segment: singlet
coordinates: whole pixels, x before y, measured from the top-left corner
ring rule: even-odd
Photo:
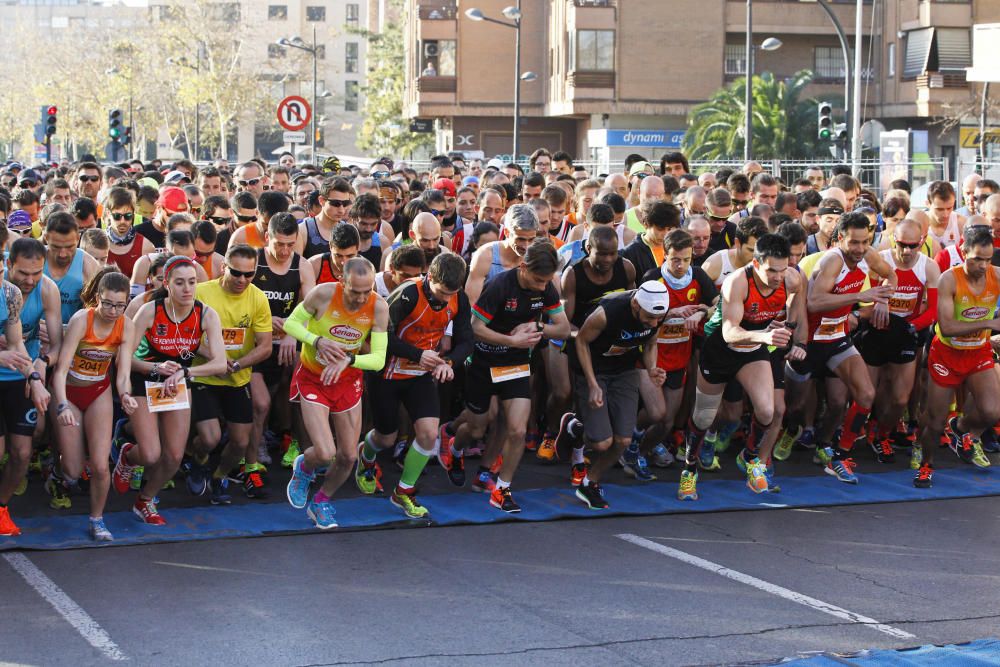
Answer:
[[[954,310],[955,321],[964,322],[988,321],[993,318],[1000,295],[1000,284],[991,266],[985,274],[985,284],[980,294],[974,294],[969,284],[964,265],[960,265],[951,269],[955,279]],[[943,336],[939,322],[935,327],[936,338],[942,343],[952,348],[962,350],[976,350],[990,347],[991,330],[986,326],[977,332],[950,337]]]
[[[394,324],[395,335],[404,342],[423,350],[436,350],[459,309],[459,297],[457,292],[449,297],[447,302],[440,308],[433,307],[427,295],[429,288],[428,277],[395,291],[393,299],[415,299],[416,303],[409,314],[400,321]],[[391,356],[387,361],[383,375],[386,379],[395,380],[406,379],[426,374],[426,370],[420,368],[418,364],[401,357]]]
[[[618,237],[618,247],[619,251],[623,250],[626,246],[624,239],[624,232],[626,228],[625,224],[620,224],[615,227],[616,233]],[[586,229],[583,234],[582,241],[585,242],[589,237],[590,230]]]
[[[256,223],[246,225],[245,241],[244,242],[252,247],[256,249],[261,249],[266,245],[263,234],[259,230]]]
[[[748,331],[758,331],[766,329],[772,321],[780,321],[786,317],[787,288],[784,282],[769,294],[765,295],[758,287],[751,264],[743,268],[748,285],[747,294],[743,302],[743,316],[739,326]],[[719,305],[705,326],[706,336],[715,335],[722,336],[723,303],[720,299]],[[762,346],[758,343],[728,344],[729,349],[740,352],[753,352]]]
[[[650,326],[643,323],[633,314],[631,302],[636,290],[631,290],[626,292],[609,295],[601,299],[597,305],[605,310],[606,326],[589,345],[593,370],[597,374],[608,374],[624,372],[635,368],[640,358],[643,344],[652,339],[657,333],[658,325]],[[571,357],[571,363],[576,370],[580,368],[578,357],[574,353]]]
[[[456,221],[455,231],[452,240],[452,251],[457,254],[464,256],[466,253],[474,232],[474,224],[469,222],[464,222],[459,226],[457,222],[465,220],[457,216]]]
[[[73,259],[67,271],[63,277],[57,280],[51,275],[48,258],[44,265],[44,275],[53,280],[59,289],[61,302],[61,318],[64,325],[68,323],[73,314],[82,309],[83,305],[80,296],[84,283],[84,271],[83,273],[85,251],[77,249]]]
[[[888,303],[890,314],[911,321],[919,314],[926,286],[927,277],[926,272],[927,265],[930,260],[922,254],[917,255],[917,263],[910,269],[903,269],[896,266],[892,251],[887,249],[880,252],[882,256],[895,271],[897,278],[897,286]]]
[[[299,299],[301,288],[301,280],[299,268],[302,257],[294,252],[287,273],[281,274],[273,272],[268,263],[266,249],[262,248],[258,250],[257,269],[252,284],[258,287],[264,294],[268,301],[272,317],[287,318],[295,308]],[[277,345],[284,335],[276,334],[273,338],[273,344]]]
[[[74,386],[88,386],[103,382],[107,379],[110,367],[123,340],[125,321],[124,315],[119,316],[108,335],[103,340],[96,336],[94,330],[95,309],[91,308],[87,310],[86,330],[75,351],[67,376],[67,383]]]
[[[340,282],[335,276],[332,265],[332,256],[328,251],[322,254],[320,271],[317,276],[316,283],[318,285],[327,283]]]
[[[484,283],[489,281],[501,273],[508,270],[503,264],[501,255],[499,241],[496,244],[492,246],[492,257],[491,264]]]
[[[130,278],[133,273],[134,265],[142,255],[142,250],[144,245],[145,237],[139,233],[136,233],[131,246],[127,252],[123,254],[117,254],[109,251],[108,262],[116,265],[123,274]]]
[[[343,298],[343,285],[337,282],[329,303],[322,315],[309,319],[307,323],[307,331],[332,341],[347,352],[355,352],[361,348],[373,325],[375,308],[377,297],[373,291],[367,300],[357,311],[349,312]],[[315,374],[321,374],[324,366],[316,357],[316,348],[312,345],[303,345],[301,351],[301,362],[304,367]]]
[[[629,284],[623,257],[619,257],[612,268],[611,278],[604,284],[596,284],[586,275],[585,262],[576,263],[571,269],[575,274],[576,285],[575,290],[575,307],[572,324],[579,328],[583,326],[586,319],[598,306],[601,300],[612,293],[623,292],[628,288]]]
[[[809,340],[819,342],[832,342],[837,341],[847,336],[847,323],[848,317],[853,308],[853,304],[848,304],[832,310],[824,312],[808,312]],[[843,263],[832,292],[834,294],[856,294],[861,291],[865,283],[869,269],[867,262],[863,260],[853,269],[849,269],[842,250],[838,247],[834,247],[829,252],[839,254]]]
[[[196,256],[194,261],[202,267],[205,271],[208,280],[211,280],[215,278],[214,273],[213,275],[214,254],[212,254],[203,262],[198,261],[198,259]]]
[[[384,298],[389,298],[390,292],[385,282],[385,272],[378,272],[375,277],[375,287],[374,291],[380,296]]]
[[[305,248],[302,256],[308,259],[312,257],[329,251],[330,243],[329,239],[324,238],[320,232],[314,217],[309,217],[304,219],[307,232],[307,236]]]
[[[954,267],[964,263],[964,258],[958,245],[952,245],[944,249],[947,253],[948,261],[948,267],[943,270]]]
[[[721,266],[719,275],[714,282],[717,289],[720,289],[726,277],[733,273],[737,269],[733,266],[729,249],[718,252],[721,254]]]
[[[166,297],[155,300],[153,320],[150,327],[144,334],[135,353],[135,357],[141,360],[153,362],[173,361],[190,368],[204,333],[203,322],[204,304],[196,300],[191,311],[183,320],[176,322],[169,316],[165,305]]]
[[[657,366],[668,371],[678,370],[687,366],[693,344],[691,334],[686,328],[684,318],[667,316],[657,335]],[[661,274],[659,281],[667,287],[671,309],[694,304],[703,304],[710,305],[715,296],[714,289],[711,293],[707,291],[713,289],[711,279],[698,267],[691,267],[691,281],[679,288],[674,288],[662,275],[666,268],[665,266],[660,268]]]
[[[371,246],[366,250],[359,253],[359,255],[368,259],[377,270],[380,267],[383,254],[383,251],[381,245],[381,234],[377,231],[372,235],[371,242]]]
[[[952,212],[943,234],[939,236],[933,231],[933,227],[928,228],[928,237],[932,238],[938,242],[942,247],[950,246],[958,244],[961,240],[961,234],[959,229],[957,213]]]
[[[38,283],[24,301],[20,314],[23,341],[27,352],[31,360],[36,360],[40,353],[41,342],[39,338],[39,324],[44,315],[44,311],[42,295],[42,283]],[[19,371],[0,366],[0,381],[24,380],[25,376]],[[6,295],[4,295],[3,311],[6,321],[8,310],[7,311]]]

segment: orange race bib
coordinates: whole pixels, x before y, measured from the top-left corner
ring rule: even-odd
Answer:
[[[398,375],[417,377],[426,374],[428,371],[420,367],[419,364],[408,359],[397,358],[392,367],[390,373]],[[494,382],[498,381],[494,379]]]
[[[822,318],[819,325],[814,333],[813,340],[818,341],[828,341],[837,340],[847,335],[847,325],[848,315],[834,318],[826,317]]]
[[[527,364],[520,365],[497,367],[491,367],[490,372],[493,383],[503,382],[521,378],[529,377],[530,373],[530,366]]]
[[[658,333],[657,342],[661,344],[677,344],[687,342],[690,338],[685,326],[685,320],[682,318],[670,318],[665,321]]]
[[[163,391],[163,383],[145,382],[147,403],[150,412],[162,412],[186,409],[190,407],[190,399],[187,385],[185,380],[182,380],[177,383],[177,390],[174,396],[166,396]]]
[[[914,292],[896,292],[888,299],[888,306],[891,314],[905,317],[914,312],[914,307],[917,301],[918,293]]]
[[[235,350],[242,350],[245,342],[246,328],[223,328],[222,331],[224,345],[224,349],[228,351]]]
[[[74,355],[68,375],[77,380],[89,383],[100,382],[106,377],[114,355],[107,351],[96,349],[84,349]]]

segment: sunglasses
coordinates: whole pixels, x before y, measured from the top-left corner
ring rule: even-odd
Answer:
[[[205,253],[200,253],[202,252],[195,251],[196,257],[200,260],[204,260],[209,258],[214,255],[214,251],[210,251]]]
[[[433,215],[438,216],[443,216],[445,213],[445,211],[435,209],[431,209],[430,211]]]
[[[236,215],[237,219],[241,222],[253,222],[257,220],[258,216],[256,215]]]
[[[911,243],[907,243],[896,240],[895,244],[901,248],[915,250],[922,246],[922,242]]]
[[[23,229],[10,229],[9,231],[22,236],[27,236],[31,234],[32,229],[30,227]]]
[[[645,172],[639,172],[632,177],[636,178],[641,181],[642,180],[648,176],[650,176],[651,175]]]
[[[247,180],[238,180],[237,182],[239,186],[244,187],[252,187],[257,185],[261,180],[260,176],[259,178],[254,178]]]
[[[219,226],[228,225],[231,221],[231,217],[213,216],[208,216],[207,220],[211,221],[214,224]]]
[[[227,264],[227,269],[234,278],[242,278],[251,279],[255,276],[256,270],[248,271],[239,271],[228,265]]]
[[[189,210],[193,213],[198,214],[200,214],[202,210],[202,206],[191,206]]]
[[[37,184],[35,181],[28,179],[18,182],[19,187],[26,188],[34,188]]]
[[[134,218],[134,212],[119,213],[111,212],[111,216],[115,221],[123,220],[132,221]]]
[[[720,216],[712,214],[707,214],[707,218],[711,220],[718,221],[728,221],[728,217],[726,216]]]
[[[338,199],[328,199],[326,203],[330,206],[335,207],[346,207],[350,206],[350,199],[346,199],[342,200]]]
[[[81,182],[98,182],[101,177],[92,175],[80,175],[77,179]]]
[[[751,200],[747,199],[742,200],[733,198],[732,201],[734,205],[742,206],[746,206],[750,201]]]

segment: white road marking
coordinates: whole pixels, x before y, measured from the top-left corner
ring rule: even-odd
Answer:
[[[117,661],[128,660],[125,655],[102,627],[46,575],[23,554],[10,553],[4,554],[4,558],[24,579],[34,589],[91,645],[103,653],[107,658]]]
[[[253,571],[238,569],[217,567],[173,562],[156,561],[151,564],[206,571],[221,572],[225,572],[241,574],[247,574],[259,576],[282,576],[266,572]]]
[[[829,514],[830,512],[828,511],[803,508],[798,508],[790,510],[795,512],[816,513],[820,513]]]
[[[785,508],[789,506],[787,504],[773,503],[767,503],[761,502],[763,503],[757,503],[761,506],[773,508]]]
[[[730,579],[850,622],[865,625],[885,634],[901,639],[912,639],[914,635],[903,630],[884,624],[876,620],[845,609],[731,569],[715,563],[632,534],[619,534],[615,536],[632,544],[681,561],[685,563]]]

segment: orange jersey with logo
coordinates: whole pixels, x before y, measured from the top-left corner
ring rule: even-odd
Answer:
[[[101,339],[96,336],[93,327],[95,313],[93,308],[87,310],[87,322],[85,335],[79,343],[73,357],[67,376],[67,383],[74,386],[86,386],[104,381],[107,377],[109,369],[118,349],[122,342],[125,322],[124,315],[118,318],[107,337]]]
[[[307,328],[310,332],[332,341],[347,352],[355,353],[361,348],[373,325],[377,295],[373,291],[365,303],[357,310],[349,312],[344,301],[344,285],[336,282],[334,292],[324,312],[320,315],[308,321]],[[301,353],[302,365],[311,372],[321,375],[324,365],[316,358],[316,348],[311,345],[303,345]]]
[[[979,294],[973,294],[963,264],[950,269],[955,279],[954,310],[954,320],[961,322],[984,322],[984,328],[978,332],[949,337],[942,335],[939,322],[935,328],[936,337],[944,344],[952,348],[964,350],[972,350],[989,347],[991,330],[985,326],[985,322],[993,318],[1000,296],[1000,286],[992,266],[988,267],[985,277],[985,286]]]

